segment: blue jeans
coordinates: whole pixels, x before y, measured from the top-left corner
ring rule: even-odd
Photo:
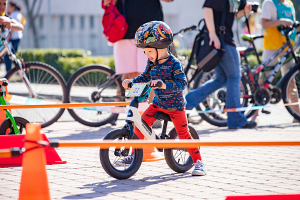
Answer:
[[[7,54],[4,56],[4,60],[6,67],[6,72],[7,72],[11,69],[12,61],[10,60],[8,55]],[[10,40],[11,44],[12,42],[12,48],[13,46],[12,52],[15,53],[17,52],[20,40],[21,39],[16,39],[18,40]]]
[[[219,64],[215,69],[216,79],[208,81],[200,87],[196,89],[189,92],[186,96],[187,105],[186,106],[186,110],[191,110],[195,107],[200,103],[206,99],[206,97],[218,89],[224,86],[228,87],[227,88],[226,97],[226,108],[240,108],[240,85],[239,83],[241,79],[240,64],[239,59],[239,55],[235,46],[226,45],[225,49],[225,53],[223,58]],[[239,128],[247,124],[247,119],[242,112],[228,112],[228,122],[227,124],[229,128]]]

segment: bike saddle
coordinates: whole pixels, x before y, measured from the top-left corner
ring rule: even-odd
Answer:
[[[154,118],[159,119],[157,120],[171,121],[172,121],[169,115],[165,113],[158,111],[160,112],[157,112],[155,113]]]
[[[263,38],[263,35],[254,35],[246,34],[242,34],[241,37],[243,41],[251,42],[257,39],[262,38]]]

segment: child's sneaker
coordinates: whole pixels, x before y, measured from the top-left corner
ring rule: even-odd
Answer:
[[[192,173],[192,176],[202,176],[206,175],[206,171],[205,166],[202,161],[198,160],[196,161],[198,162],[194,163],[195,167]]]
[[[132,155],[130,155],[122,159],[115,162],[114,164],[121,166],[127,166],[125,165],[129,166],[132,162],[134,158],[134,156]]]

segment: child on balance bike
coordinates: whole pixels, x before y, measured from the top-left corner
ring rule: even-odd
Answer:
[[[142,117],[149,126],[152,126],[155,121],[154,114],[159,111],[166,113],[170,116],[180,139],[191,139],[191,138],[188,128],[188,124],[185,109],[185,100],[183,96],[183,91],[187,85],[187,81],[183,71],[183,67],[180,61],[168,51],[168,47],[173,41],[173,35],[171,30],[168,25],[160,21],[152,21],[142,25],[137,31],[135,35],[135,44],[138,48],[142,48],[148,59],[148,63],[144,72],[138,76],[132,79],[125,79],[122,84],[125,89],[128,88],[128,83],[151,82],[151,86],[155,86],[158,81],[162,82],[162,87],[158,88],[153,87],[155,95],[153,99],[153,103],[143,112]],[[202,161],[199,148],[186,148],[193,160],[195,167],[192,173],[193,176],[201,176],[206,175],[206,170]],[[138,137],[140,139],[144,139],[144,135],[135,127],[134,132]],[[122,162],[132,163],[129,156],[127,160],[122,160]]]

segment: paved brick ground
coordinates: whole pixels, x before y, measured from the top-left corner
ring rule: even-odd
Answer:
[[[99,161],[99,150],[95,148],[62,148],[57,150],[62,159],[67,161],[67,165],[59,165],[47,166],[47,170],[50,188],[51,199],[172,199],[224,199],[229,195],[268,194],[286,193],[291,194],[300,193],[300,147],[219,147],[215,148],[209,147],[202,147],[201,153],[208,171],[208,175],[201,177],[191,177],[191,170],[182,174],[174,173],[164,161],[149,163],[144,162],[138,172],[131,178],[127,180],[117,180],[107,175],[102,168]],[[212,126],[204,122],[200,125],[194,126],[203,141],[222,141],[279,140],[300,140],[300,125],[292,123],[292,118],[284,108],[278,108],[269,115],[262,115],[258,128],[249,130],[231,130]],[[125,124],[120,119],[116,127],[106,126],[99,128],[86,127],[76,122],[59,122],[42,130],[50,139],[71,140],[96,140],[101,139],[110,131]],[[0,168],[0,199],[17,199],[21,174],[21,166],[12,168]]]

